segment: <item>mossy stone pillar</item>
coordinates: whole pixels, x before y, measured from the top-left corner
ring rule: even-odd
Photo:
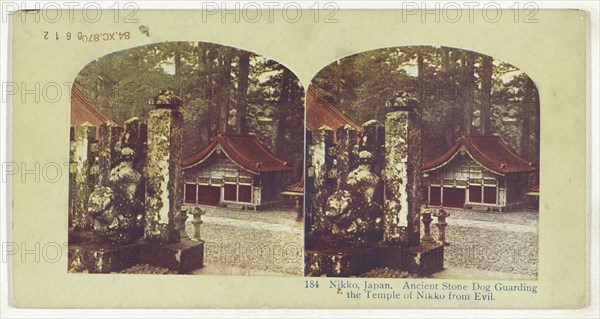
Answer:
[[[330,155],[330,150],[333,146],[333,129],[327,126],[322,126],[313,132],[312,137],[312,141],[309,152],[310,152],[309,172],[308,176],[312,179],[314,188],[311,189],[312,191],[310,199],[311,208],[310,210],[311,230],[319,232],[325,231],[324,210],[326,205],[327,199],[334,190],[335,184],[330,182],[330,172],[333,165],[333,160]]]
[[[385,161],[383,173],[383,178],[385,182],[384,203],[384,242],[391,243],[404,243],[412,245],[420,244],[420,164],[421,160],[420,143],[421,138],[420,127],[420,117],[413,109],[405,108],[401,110],[389,112],[386,117],[385,128]]]
[[[150,242],[169,243],[176,243],[180,241],[180,215],[182,203],[182,178],[181,169],[183,116],[177,109],[159,108],[149,112],[148,123],[148,150],[146,172],[146,182],[144,239]]]
[[[84,122],[75,128],[75,139],[73,147],[74,171],[75,176],[73,196],[74,203],[73,212],[73,224],[76,230],[90,230],[92,227],[92,220],[87,210],[88,206],[88,199],[94,187],[90,180],[90,171],[94,156],[91,149],[91,145],[95,138],[96,132],[96,128],[88,122]]]
[[[106,185],[108,181],[111,170],[118,160],[120,149],[119,140],[121,135],[122,129],[120,126],[112,123],[105,123],[100,125],[98,134],[99,138],[98,143],[98,181],[100,185]]]

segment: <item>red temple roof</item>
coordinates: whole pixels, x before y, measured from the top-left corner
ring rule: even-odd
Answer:
[[[303,195],[304,191],[304,175],[302,175],[298,181],[294,183],[287,186],[284,190],[283,194],[294,195]]]
[[[327,126],[331,128],[335,131],[344,125],[348,125],[360,132],[362,130],[361,126],[354,122],[335,107],[319,94],[316,89],[309,85],[307,92],[306,103],[306,127],[311,130],[315,130],[323,126]]]
[[[71,94],[71,126],[75,127],[85,122],[88,122],[94,126],[99,126],[105,123],[110,123],[117,124],[109,117],[85,97],[81,91],[73,84]]]
[[[251,135],[218,133],[207,146],[199,150],[182,160],[182,167],[187,168],[201,163],[207,159],[219,145],[227,157],[242,167],[256,173],[279,171],[286,171],[291,169],[290,163],[279,158],[262,145],[255,136]]]
[[[429,171],[437,169],[449,163],[461,150],[465,150],[472,159],[485,168],[495,173],[502,175],[509,173],[528,172],[533,172],[537,170],[536,165],[520,157],[517,153],[504,143],[500,137],[492,135],[463,135],[455,144],[442,154],[437,157],[422,164],[422,171]]]

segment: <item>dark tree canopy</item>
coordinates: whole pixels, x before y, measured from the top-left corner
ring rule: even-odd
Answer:
[[[513,66],[485,55],[470,51],[446,47],[416,46],[388,48],[364,52],[341,59],[322,69],[312,80],[312,85],[328,100],[356,122],[360,124],[372,119],[383,121],[390,102],[401,103],[408,99],[419,100],[423,118],[423,137],[422,150],[425,159],[435,156],[453,144],[460,135],[465,133],[498,135],[521,155],[530,161],[539,162],[539,135],[540,125],[539,98],[536,86],[528,76]]]
[[[183,100],[182,112],[184,116],[184,156],[205,145],[218,132],[255,134],[266,146],[283,158],[291,161],[299,167],[302,163],[303,143],[304,91],[297,78],[289,69],[274,61],[250,52],[211,43],[197,42],[167,42],[128,49],[98,58],[84,67],[76,78],[75,83],[90,100],[120,124],[132,116],[144,118],[153,107],[146,102],[162,88],[172,88]]]

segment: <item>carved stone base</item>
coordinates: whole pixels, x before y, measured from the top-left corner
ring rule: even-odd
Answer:
[[[68,269],[73,272],[80,272],[87,271],[91,273],[101,273],[118,272],[138,264],[147,264],[153,266],[164,267],[182,274],[191,272],[203,266],[204,252],[204,241],[183,240],[179,243],[171,244],[147,243],[140,240],[130,244],[98,243],[93,242],[91,232],[71,232],[69,236]]]
[[[189,273],[202,267],[204,255],[204,241],[194,241],[186,239],[174,244],[161,244],[149,243],[141,246],[140,255],[140,264],[147,264],[155,266],[164,267],[182,274]]]
[[[326,249],[321,251],[313,250],[306,250],[305,255],[305,276],[317,276],[326,275],[330,277],[347,277],[356,275],[367,272],[376,267],[376,262],[378,253],[378,249],[374,247],[358,248],[343,249],[336,251]]]
[[[438,243],[422,243],[416,246],[401,246],[374,244],[359,248],[345,247],[332,242],[322,241],[317,245],[307,247],[305,254],[305,276],[314,276],[346,277],[359,275],[375,268],[385,267],[402,270],[421,275],[426,276],[443,270],[444,246]]]
[[[68,269],[72,272],[82,272],[87,270],[90,273],[101,273],[118,272],[133,266],[139,263],[140,242],[125,244],[103,243],[95,243],[90,240],[74,244],[70,243],[68,250]]]
[[[393,246],[381,246],[379,252],[379,267],[386,267],[404,270],[421,275],[428,275],[444,270],[444,245],[434,242],[432,243],[421,243],[416,246],[399,247]]]

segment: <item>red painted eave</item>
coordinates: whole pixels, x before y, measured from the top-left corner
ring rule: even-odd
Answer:
[[[335,107],[319,94],[316,89],[309,85],[307,92],[306,101],[306,127],[310,130],[315,130],[321,127],[326,126],[332,128],[334,132],[344,125],[348,125],[359,132],[362,131],[362,127],[354,122]]]
[[[287,162],[275,155],[259,142],[255,136],[251,135],[234,134],[218,133],[208,145],[182,160],[182,167],[187,168],[193,166],[202,162],[210,156],[217,146],[220,146],[227,156],[238,165],[253,172],[259,173],[291,170],[291,165]]]
[[[107,123],[118,124],[86,98],[80,90],[73,84],[71,94],[71,122],[70,120],[71,127],[76,127],[85,122],[88,122],[92,125],[98,127],[102,124]]]
[[[435,170],[444,166],[463,148],[472,159],[490,171],[500,174],[535,172],[538,168],[535,164],[520,157],[517,153],[504,143],[500,137],[493,135],[463,135],[455,144],[443,153],[436,157],[423,163],[421,167],[423,171]]]

